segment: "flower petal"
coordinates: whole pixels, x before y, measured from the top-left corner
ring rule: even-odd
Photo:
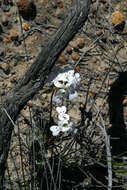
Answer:
[[[68,109],[64,106],[60,106],[62,107],[56,107],[56,111],[60,114],[65,114],[67,110]]]
[[[67,122],[70,118],[71,117],[67,114],[59,114],[58,117],[59,120],[67,120]]]
[[[59,132],[55,132],[57,131],[53,132],[52,133],[53,136],[58,136],[59,134]]]
[[[70,129],[70,127],[66,126],[68,127],[62,127],[61,130],[63,132],[69,131]]]
[[[68,130],[72,129],[72,125],[73,125],[71,121],[70,124],[69,122],[66,126],[65,124],[61,127],[61,131],[63,132],[70,131]]]
[[[58,88],[64,88],[64,82],[61,80],[57,80],[55,81],[54,82],[54,86]]]
[[[72,101],[73,99],[78,97],[78,94],[76,90],[74,93],[69,94],[69,100]]]
[[[81,78],[79,73],[75,73],[75,80],[78,82],[80,82]]]
[[[53,98],[53,102],[58,103],[56,104],[61,104],[62,102],[62,101],[59,96],[54,96]]]
[[[60,95],[66,92],[64,89],[60,89],[57,91],[57,95]]]
[[[68,126],[68,120],[62,120],[58,122],[58,124],[60,127],[64,127]]]
[[[52,130],[52,135],[55,136],[59,135],[60,131],[60,127],[56,125],[52,126],[50,128],[51,132]]]

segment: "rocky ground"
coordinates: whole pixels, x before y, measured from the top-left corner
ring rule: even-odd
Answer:
[[[78,123],[81,119],[81,116],[78,105],[82,105],[85,101],[88,95],[87,110],[92,106],[92,113],[95,120],[98,121],[97,113],[100,111],[104,125],[108,128],[110,127],[107,102],[110,85],[115,81],[118,76],[118,73],[127,70],[127,27],[126,23],[127,17],[127,0],[93,0],[88,18],[88,20],[62,53],[57,61],[56,66],[53,70],[49,79],[45,85],[44,89],[39,92],[35,96],[21,112],[17,122],[19,126],[21,142],[18,139],[18,126],[13,135],[11,148],[8,161],[8,169],[15,189],[18,189],[17,184],[18,179],[23,184],[23,180],[21,162],[25,163],[25,176],[27,182],[29,178],[28,174],[29,166],[27,152],[27,143],[30,139],[32,134],[28,137],[28,133],[32,133],[28,126],[26,120],[30,121],[30,105],[35,105],[43,108],[46,116],[49,116],[50,101],[52,89],[50,81],[50,77],[59,70],[67,68],[73,69],[77,65],[76,69],[77,69],[81,76],[81,83],[79,89],[79,97],[73,104],[69,111],[73,121]],[[45,45],[48,40],[50,40],[50,36],[55,32],[66,16],[70,9],[71,0],[51,0],[53,1],[45,0],[38,0],[34,1],[34,13],[30,19],[26,19],[21,12],[21,6],[26,0],[5,0],[0,2],[0,104],[4,99],[9,89],[16,84],[36,58],[38,54]],[[125,124],[127,121],[127,99],[126,96],[123,102],[124,108]],[[84,55],[82,59],[78,64],[78,60]],[[91,83],[90,88],[88,85],[91,78]],[[22,151],[20,147],[20,142],[22,145]],[[113,15],[114,12],[118,14]],[[21,151],[23,155],[21,157]]]

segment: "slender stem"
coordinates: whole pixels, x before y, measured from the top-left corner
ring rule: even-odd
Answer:
[[[52,114],[53,102],[53,97],[56,90],[54,88],[51,95],[50,108],[50,120],[51,122]]]

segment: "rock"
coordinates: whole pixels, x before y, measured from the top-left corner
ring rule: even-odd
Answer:
[[[8,35],[9,36],[5,36],[3,40],[4,43],[7,44],[11,42],[10,36]]]
[[[94,57],[91,59],[92,63],[96,63],[97,61],[98,60]]]
[[[30,29],[30,26],[26,23],[23,24],[23,28],[26,32],[27,31]]]
[[[124,106],[127,105],[127,97],[122,101],[124,102],[122,102]]]
[[[59,8],[63,8],[63,3],[61,1],[58,5]]]
[[[24,19],[29,21],[30,20],[34,20],[36,16],[37,12],[36,14],[37,10],[36,12],[36,7],[33,0],[26,0],[28,1],[24,0],[18,0],[17,5],[18,5],[19,13],[23,18]]]
[[[72,53],[72,49],[69,45],[66,49],[66,51],[69,55],[70,54]]]
[[[77,41],[75,40],[71,40],[73,41],[69,41],[71,42],[69,43],[71,47],[76,48],[77,46]]]
[[[16,41],[16,45],[18,43],[19,45],[19,40],[18,42],[19,36],[16,32],[12,31],[10,31],[12,32],[8,35],[4,37],[4,43],[7,44],[11,42],[12,40],[15,44]]]
[[[0,49],[0,57],[4,57],[5,56],[5,52],[3,48],[1,46]]]
[[[5,90],[1,89],[0,91],[0,95],[3,96],[5,95]]]
[[[112,13],[112,24],[116,30],[120,30],[120,31],[124,29],[125,23],[123,14],[118,11],[114,11],[116,12]]]
[[[16,32],[12,31],[10,34],[10,37],[11,41],[18,41],[19,36],[18,35]]]
[[[0,35],[3,31],[3,29],[0,23]]]
[[[45,93],[44,94],[43,92],[42,97],[44,100],[47,96],[47,94]]]
[[[103,34],[103,30],[102,29],[98,29],[96,32],[97,35],[99,36]]]
[[[10,68],[8,64],[4,62],[0,64],[0,68],[3,70],[5,74],[9,74],[10,72]]]
[[[73,60],[77,60],[81,57],[80,56],[77,52],[73,52],[72,55]]]
[[[8,16],[4,15],[3,14],[2,20],[2,24],[3,26],[7,26],[9,22],[8,20]]]
[[[14,75],[13,74],[10,78],[10,82],[13,83],[16,81],[16,76]]]
[[[12,83],[10,81],[7,85],[7,88],[11,88],[12,87]]]
[[[84,40],[83,39],[79,39],[78,41],[77,39],[77,45],[79,48],[83,48],[84,46]]]
[[[117,25],[122,24],[124,16],[123,18],[123,14],[118,11],[116,11],[112,13],[112,23],[113,25]]]
[[[41,100],[41,102],[40,100],[41,105],[45,105],[46,102]]]
[[[62,63],[66,63],[68,60],[68,58],[64,55],[60,55],[58,61]]]

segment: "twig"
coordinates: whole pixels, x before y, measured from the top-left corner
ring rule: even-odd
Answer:
[[[16,136],[18,133],[18,137],[19,135],[22,140],[26,148],[28,149],[28,146],[25,141],[21,134],[21,132],[20,134],[18,129],[18,131],[16,130],[17,126],[11,118],[9,114],[8,113],[4,107],[3,110],[6,114],[14,127],[14,132]]]
[[[77,62],[76,62],[74,67],[76,67],[81,61],[85,55],[89,50],[93,49],[95,44],[103,35],[104,34],[100,35],[97,39],[95,39],[91,45],[84,51]]]
[[[112,190],[112,159],[111,155],[110,140],[110,136],[108,135],[107,134],[103,120],[101,116],[100,115],[101,120],[103,123],[103,128],[97,121],[96,125],[100,128],[103,133],[105,137],[106,151],[107,155],[107,159],[108,173],[108,190]],[[96,107],[98,110],[97,106]]]

